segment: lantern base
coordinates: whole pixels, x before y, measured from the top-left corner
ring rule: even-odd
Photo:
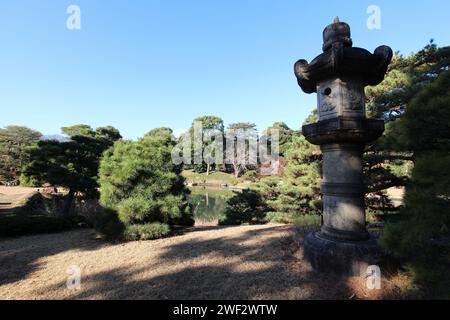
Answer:
[[[365,241],[341,241],[328,237],[317,231],[307,235],[304,241],[304,256],[311,264],[314,269],[320,272],[332,273],[344,276],[359,276],[366,273],[369,266],[374,265],[378,265],[381,261],[384,253],[378,243],[377,239],[373,237]]]

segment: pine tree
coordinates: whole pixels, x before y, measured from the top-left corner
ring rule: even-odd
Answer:
[[[371,211],[387,213],[396,211],[388,197],[386,190],[392,187],[404,187],[411,183],[411,170],[413,166],[414,154],[413,148],[406,143],[404,131],[397,119],[408,112],[411,101],[420,90],[435,80],[443,72],[448,69],[450,62],[450,47],[439,48],[432,42],[419,52],[406,57],[399,54],[395,55],[387,73],[385,80],[378,86],[366,88],[368,116],[386,119],[386,131],[382,138],[367,147],[364,157],[365,163],[364,169],[369,185],[369,193],[366,200]]]
[[[9,126],[5,128],[0,128],[0,181],[9,181],[18,180],[21,174],[22,169],[29,161],[29,154],[27,151],[28,148],[36,144],[42,137],[41,133],[26,127],[14,126]]]
[[[300,131],[296,131],[291,129],[283,122],[275,122],[272,126],[268,127],[262,134],[267,137],[269,144],[271,143],[271,134],[273,130],[278,130],[279,136],[279,153],[280,157],[285,157],[289,146],[295,136],[300,136]]]
[[[111,127],[103,128],[98,128],[96,132],[86,125],[75,125],[77,126],[63,128],[62,131],[70,138],[64,141],[50,140],[40,140],[37,145],[29,149],[29,155],[30,161],[23,169],[23,174],[24,178],[42,183],[47,183],[53,186],[59,186],[67,188],[68,190],[64,206],[61,211],[61,215],[69,215],[76,193],[82,193],[85,197],[94,198],[98,196],[98,183],[97,183],[99,164],[104,151],[111,147],[116,139],[120,137],[117,130]]]
[[[450,71],[445,71],[434,81],[422,89],[410,102],[407,112],[403,118],[399,120],[398,126],[402,133],[402,143],[413,151],[414,157],[414,167],[412,173],[411,184],[406,188],[405,207],[401,212],[400,220],[387,226],[384,238],[385,245],[399,257],[409,262],[419,284],[424,284],[433,290],[432,296],[450,298],[448,287],[450,283],[448,272],[450,265],[450,127]]]
[[[214,150],[215,144],[220,142],[215,141],[214,135],[221,134],[223,137],[224,131],[224,125],[223,120],[219,117],[206,115],[195,118],[191,127],[185,135],[190,139],[191,143],[192,159],[195,159],[201,157],[202,161],[199,163],[193,165],[194,170],[199,173],[205,173],[209,174],[212,169],[215,168],[213,160],[215,156],[214,152],[208,153],[208,149]],[[201,123],[202,127],[201,135],[198,140],[194,135],[194,123]],[[186,165],[186,169],[191,167],[190,165]],[[196,154],[197,151],[200,154]]]
[[[277,212],[281,214],[296,215],[305,215],[320,214],[321,202],[320,188],[322,161],[322,155],[319,147],[311,144],[306,140],[304,136],[293,136],[292,140],[286,147],[286,152],[285,156],[288,163],[285,169],[283,182],[276,179],[270,178],[262,180],[255,188],[263,195],[263,198],[269,208],[268,210]],[[305,124],[317,122],[318,118],[316,109],[306,119]]]
[[[108,151],[101,162],[100,168],[101,204],[109,209],[108,214],[97,223],[99,230],[112,237],[123,237],[130,240],[157,238],[168,234],[170,227],[176,224],[185,224],[192,225],[191,208],[187,201],[186,196],[188,192],[184,184],[184,179],[181,175],[181,166],[174,165],[171,160],[171,151],[175,143],[170,129],[165,128],[152,131],[136,142],[130,141],[120,141],[115,144],[114,148]],[[122,224],[123,228],[115,227],[113,231],[121,234],[108,234],[109,223],[114,220]]]
[[[368,106],[370,115],[386,118],[386,131],[383,137],[367,149],[365,157],[370,190],[381,194],[378,204],[371,197],[370,205],[385,212],[390,212],[389,203],[381,204],[386,189],[393,186],[406,186],[405,204],[398,214],[389,218],[383,238],[383,243],[387,249],[409,266],[408,270],[414,274],[414,280],[424,288],[430,288],[429,296],[449,298],[448,293],[450,278],[447,274],[450,266],[449,239],[449,221],[450,194],[449,190],[450,172],[449,142],[450,138],[450,99],[449,95],[450,81],[449,69],[450,65],[450,47],[439,48],[432,42],[421,51],[406,57],[399,55],[395,57],[385,81],[377,87],[367,88]],[[398,113],[393,118],[390,112]]]

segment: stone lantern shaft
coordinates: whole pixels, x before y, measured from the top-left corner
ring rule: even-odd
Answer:
[[[336,19],[333,23],[326,27],[323,33],[324,43],[322,53],[309,63],[305,60],[299,60],[295,65],[295,72],[299,85],[305,93],[317,93],[319,122],[303,127],[302,131],[307,140],[316,145],[320,145],[323,155],[323,182],[321,188],[323,196],[323,223],[321,231],[309,235],[305,240],[305,254],[315,268],[325,271],[332,271],[340,273],[354,273],[360,267],[376,260],[380,252],[375,240],[371,238],[366,228],[365,207],[364,198],[367,188],[364,182],[362,158],[365,145],[379,138],[384,130],[384,120],[366,119],[364,87],[370,85],[377,85],[383,80],[392,56],[392,50],[385,46],[378,47],[373,54],[364,49],[353,47],[349,25]]]

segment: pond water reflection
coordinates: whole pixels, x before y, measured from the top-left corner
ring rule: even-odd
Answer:
[[[196,225],[217,225],[220,217],[223,213],[225,208],[226,201],[234,194],[232,190],[221,188],[190,187],[191,193],[189,196],[189,201],[194,207],[194,214]]]

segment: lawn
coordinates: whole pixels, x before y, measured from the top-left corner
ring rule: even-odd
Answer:
[[[182,174],[188,181],[192,181],[196,182],[201,183],[205,181],[212,183],[222,184],[225,183],[229,184],[235,179],[233,174],[230,174],[218,171],[214,171],[212,172],[208,175],[205,173],[199,173],[195,172],[192,170],[185,170]]]
[[[366,299],[399,298],[409,279],[398,276],[383,279],[382,290],[366,290],[364,278],[343,279],[315,272],[303,258],[303,252],[300,245],[305,231],[289,225],[263,225],[265,226],[218,227],[198,228],[192,232],[166,239],[121,243],[109,243],[97,238],[93,230],[79,230],[55,234],[31,236],[0,241],[0,299],[288,299]],[[69,267],[77,266],[81,273],[81,289],[68,289],[66,285]]]

